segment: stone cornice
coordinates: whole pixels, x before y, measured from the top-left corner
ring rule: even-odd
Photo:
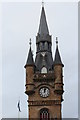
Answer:
[[[44,100],[40,101],[39,100],[37,101],[28,101],[28,106],[47,106],[60,105],[61,103],[61,101],[59,100],[46,100],[42,101]]]

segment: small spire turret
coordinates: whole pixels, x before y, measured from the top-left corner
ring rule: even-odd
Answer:
[[[31,37],[30,39],[30,43],[29,41],[30,47],[28,57],[25,67],[25,69],[27,65],[34,65],[33,54],[31,48],[31,43],[32,45],[31,41]]]
[[[56,37],[56,50],[55,54],[54,65],[57,64],[62,64],[63,66],[61,59],[58,47],[58,37]]]

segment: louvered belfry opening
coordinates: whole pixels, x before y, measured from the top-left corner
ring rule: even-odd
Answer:
[[[49,110],[46,108],[44,108],[40,110],[40,120],[50,120],[49,117]]]

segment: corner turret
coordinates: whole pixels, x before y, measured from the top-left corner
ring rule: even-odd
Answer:
[[[26,91],[25,92],[27,95],[35,93],[34,92],[34,86],[33,82],[34,70],[34,65],[35,67],[34,63],[33,56],[31,48],[31,38],[30,41],[30,47],[27,61],[25,66],[24,66],[26,70],[26,86],[25,84],[26,88]]]
[[[55,84],[54,82],[55,86],[54,92],[58,94],[62,95],[64,91],[63,88],[63,70],[62,69],[64,66],[62,63],[59,51],[58,46],[58,40],[56,36],[56,49],[54,63],[54,74]]]

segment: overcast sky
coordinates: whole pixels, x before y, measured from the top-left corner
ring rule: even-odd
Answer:
[[[20,116],[25,118],[28,116],[27,109],[28,111],[27,104],[27,97],[24,92],[25,90],[25,71],[24,66],[26,62],[29,48],[29,40],[31,37],[32,41],[32,49],[34,53],[34,57],[35,59],[36,46],[36,42],[35,35],[36,37],[38,31],[40,18],[41,10],[41,3],[34,3],[30,2],[32,3],[3,3],[2,6],[2,46],[2,59],[3,57],[2,66],[2,102],[3,100],[2,107],[2,117],[7,117],[5,118],[12,117],[18,117],[18,114],[17,103],[20,95],[21,105],[21,109],[22,111]],[[65,89],[64,97],[64,101],[62,104],[62,116],[65,118],[70,118],[78,117],[78,61],[78,23],[77,4],[76,2],[72,3],[62,3],[64,2],[56,3],[51,2],[53,3],[46,2],[45,5],[45,9],[46,15],[49,31],[52,36],[52,49],[53,55],[54,57],[55,49],[55,40],[56,36],[58,37],[59,41],[59,48],[62,60],[64,64],[64,91]]]

